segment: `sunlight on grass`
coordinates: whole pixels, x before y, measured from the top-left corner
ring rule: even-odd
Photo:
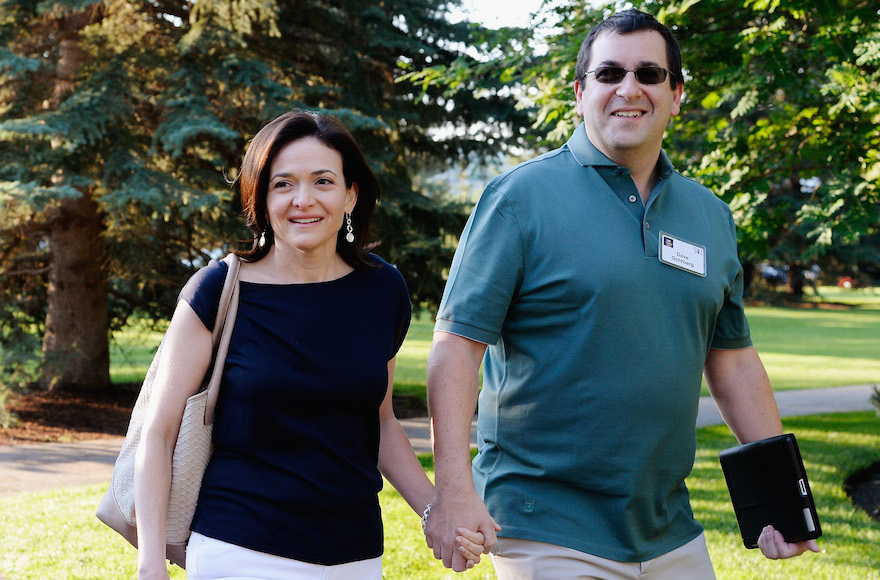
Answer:
[[[395,392],[410,392],[414,394],[424,394],[427,368],[427,359],[431,345],[434,321],[431,316],[424,312],[420,317],[414,317],[404,343],[398,353],[395,374]]]
[[[880,291],[874,289],[858,290],[822,288],[822,295],[829,301],[858,304],[858,308],[842,310],[829,310],[767,307],[747,308],[753,339],[771,378],[775,390],[880,383]],[[111,378],[116,383],[140,383],[160,341],[165,324],[154,330],[143,321],[137,321],[114,335],[111,347]],[[419,316],[414,317],[406,339],[398,354],[395,382],[395,392],[424,396],[425,390],[427,359],[431,344],[434,320],[430,312],[423,310]]]
[[[768,561],[757,551],[743,548],[717,456],[720,451],[736,443],[726,426],[698,429],[698,449],[694,470],[688,481],[696,517],[706,528],[710,551],[719,580],[880,580],[880,524],[852,506],[841,487],[846,477],[880,459],[880,420],[873,411],[784,419],[785,429],[797,435],[816,501],[824,536],[819,541],[822,552],[787,561]],[[0,569],[10,580],[92,580],[135,577],[136,551],[94,517],[94,510],[107,485],[94,485],[49,492],[29,493],[0,498]],[[388,483],[380,494],[386,537],[384,564],[386,580],[491,580],[496,578],[488,558],[473,570],[459,576],[443,568],[426,546],[418,517]],[[429,456],[422,458],[430,477],[434,477]],[[182,571],[173,567],[172,579],[186,578]]]
[[[167,327],[167,321],[159,322],[156,328],[152,328],[147,320],[135,320],[123,329],[113,334],[110,345],[111,367],[110,371],[112,383],[141,383],[153,357]]]
[[[774,389],[778,391],[793,389],[870,384],[880,384],[880,350],[876,358],[871,359],[867,358],[846,359],[846,364],[841,364],[842,358],[817,355],[808,356],[771,353],[760,353]]]
[[[805,299],[816,302],[823,302],[856,305],[859,308],[876,309],[880,309],[880,287],[853,288],[849,289],[832,286],[823,286],[818,289],[819,293],[818,296],[810,287],[806,288]]]
[[[79,487],[0,498],[0,571],[11,580],[100,580],[136,577],[136,551],[123,539],[96,519],[94,514],[97,505],[106,488],[105,484]],[[176,568],[171,580],[181,580],[187,577],[182,570]]]
[[[827,310],[768,308],[747,308],[753,341],[763,361],[775,390],[880,383],[880,309]]]
[[[719,580],[763,580],[816,579],[838,580],[849,579],[880,580],[880,553],[876,548],[880,539],[880,524],[854,508],[841,487],[846,477],[880,459],[880,420],[874,412],[835,414],[783,419],[784,428],[797,436],[816,503],[824,536],[818,540],[823,552],[783,562],[765,560],[758,550],[747,550],[743,546],[717,457],[721,450],[737,444],[726,426],[711,427],[698,430],[699,449],[693,472],[688,482],[696,517],[705,525],[711,555]]]

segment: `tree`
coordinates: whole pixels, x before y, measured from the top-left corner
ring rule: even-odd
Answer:
[[[767,259],[788,264],[790,292],[797,294],[803,289],[803,269],[812,263],[841,270],[869,260],[864,253],[873,252],[876,264],[880,194],[880,24],[875,1],[854,0],[648,0],[631,3],[653,14],[673,29],[681,44],[687,79],[682,115],[672,120],[665,142],[665,149],[681,172],[702,181],[732,206],[739,230],[741,258],[747,263]],[[535,111],[532,135],[537,151],[561,145],[580,122],[574,110],[572,86],[578,48],[591,27],[622,2],[596,7],[576,0],[546,3],[536,24],[547,18],[557,25],[545,39],[546,53],[507,51],[491,62],[462,66],[435,76],[454,88],[456,79],[478,76],[484,69],[505,79]]]
[[[674,27],[682,45],[688,76],[684,114],[672,124],[670,149],[690,173],[710,186],[732,206],[739,226],[741,254],[746,261],[769,258],[789,265],[789,290],[797,296],[803,289],[803,270],[808,264],[852,263],[860,244],[876,236],[880,195],[880,28],[875,2],[864,1],[801,0],[781,3],[773,0],[664,2],[658,16]]]
[[[118,328],[137,310],[157,318],[167,317],[182,281],[212,255],[249,236],[239,223],[237,203],[222,175],[233,177],[247,142],[266,120],[294,107],[334,113],[353,129],[380,180],[384,194],[378,210],[380,251],[406,275],[415,302],[437,303],[442,285],[441,273],[451,257],[450,239],[459,233],[464,220],[463,207],[414,188],[413,175],[419,169],[498,145],[462,130],[437,133],[438,128],[482,126],[482,135],[513,133],[523,118],[507,100],[488,95],[461,95],[451,108],[436,90],[423,91],[397,81],[403,72],[454,61],[481,31],[471,23],[447,23],[445,0],[390,0],[372,5],[356,1],[168,0],[0,0],[0,197],[0,325],[0,365],[31,375],[38,367],[24,365],[35,345],[20,338],[42,333],[40,385],[44,388],[94,388],[108,385],[108,329]]]

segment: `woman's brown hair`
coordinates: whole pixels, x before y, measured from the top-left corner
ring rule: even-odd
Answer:
[[[337,238],[337,253],[352,267],[373,266],[365,257],[375,245],[369,242],[371,216],[379,197],[379,185],[351,132],[336,118],[309,112],[292,111],[278,117],[267,124],[254,136],[244,157],[239,175],[236,181],[239,185],[242,204],[247,225],[253,235],[252,249],[238,252],[243,260],[253,262],[258,261],[266,255],[274,242],[274,235],[268,222],[267,207],[267,195],[272,161],[285,146],[301,138],[313,137],[340,154],[346,189],[357,183],[358,190],[357,203],[351,215],[354,240],[351,244],[345,240],[346,228],[341,228]]]

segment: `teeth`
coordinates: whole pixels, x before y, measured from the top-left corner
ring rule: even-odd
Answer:
[[[616,116],[621,117],[626,117],[630,118],[637,117],[642,115],[642,113],[637,111],[620,111],[615,113]]]
[[[309,218],[305,219],[296,219],[290,220],[294,223],[313,223],[321,220],[319,219],[321,218]]]

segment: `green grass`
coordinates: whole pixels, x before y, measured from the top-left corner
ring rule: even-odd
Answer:
[[[110,346],[111,367],[110,372],[112,383],[142,383],[147,370],[158,346],[168,325],[168,321],[159,321],[154,329],[146,320],[135,320],[122,330],[113,334]]]
[[[833,288],[821,288],[824,301],[856,305],[848,310],[804,309],[769,307],[747,307],[753,338],[775,389],[781,390],[880,383],[880,289],[848,290]],[[141,382],[156,348],[162,337],[161,328],[156,331],[143,322],[138,322],[115,334],[111,350],[111,377],[114,382]],[[398,355],[395,380],[395,392],[424,396],[427,358],[432,339],[433,321],[430,313],[423,311],[419,317],[414,317],[406,339]]]
[[[819,290],[824,302],[851,305],[850,309],[803,309],[768,307],[746,309],[753,340],[763,361],[775,390],[781,390],[876,383],[880,382],[880,289],[846,289],[824,287]],[[807,295],[809,300],[817,300],[816,295]]]
[[[841,487],[847,476],[880,460],[880,418],[872,412],[833,414],[783,419],[785,430],[796,434],[817,506],[823,537],[818,541],[822,552],[783,562],[768,561],[756,550],[746,550],[743,546],[717,459],[718,451],[737,444],[728,429],[722,426],[698,429],[698,451],[695,466],[688,483],[696,516],[706,528],[710,551],[719,579],[742,580],[775,580],[798,579],[821,580],[880,580],[880,523],[872,520],[863,512],[854,508]]]
[[[432,315],[425,310],[418,315],[413,317],[406,339],[398,353],[395,374],[395,392],[416,395],[425,396],[427,360],[432,340],[434,323]]]
[[[814,302],[836,303],[852,305],[862,308],[867,308],[880,309],[880,287],[871,287],[851,289],[829,286],[818,287],[818,293],[814,290],[808,287],[806,290],[806,300]]]
[[[784,421],[786,430],[796,432],[816,500],[824,536],[819,541],[823,553],[809,553],[797,559],[782,562],[765,560],[758,551],[743,548],[717,459],[718,451],[736,444],[726,427],[709,427],[698,430],[698,451],[693,473],[688,480],[696,516],[706,527],[710,551],[719,580],[880,580],[880,524],[854,508],[841,488],[846,477],[880,459],[880,418],[872,412],[790,418]],[[0,499],[0,571],[11,580],[80,580],[135,577],[136,551],[94,517],[94,510],[106,486],[93,485],[56,491],[21,494]],[[386,528],[385,578],[390,580],[495,579],[494,571],[488,560],[461,576],[444,569],[427,548],[416,516],[394,490],[387,486],[380,494]],[[434,477],[429,456],[422,458],[429,475]],[[173,579],[186,578],[180,569],[174,568]]]
[[[880,383],[880,309],[826,310],[803,310],[767,307],[747,309],[753,340],[776,390]]]

